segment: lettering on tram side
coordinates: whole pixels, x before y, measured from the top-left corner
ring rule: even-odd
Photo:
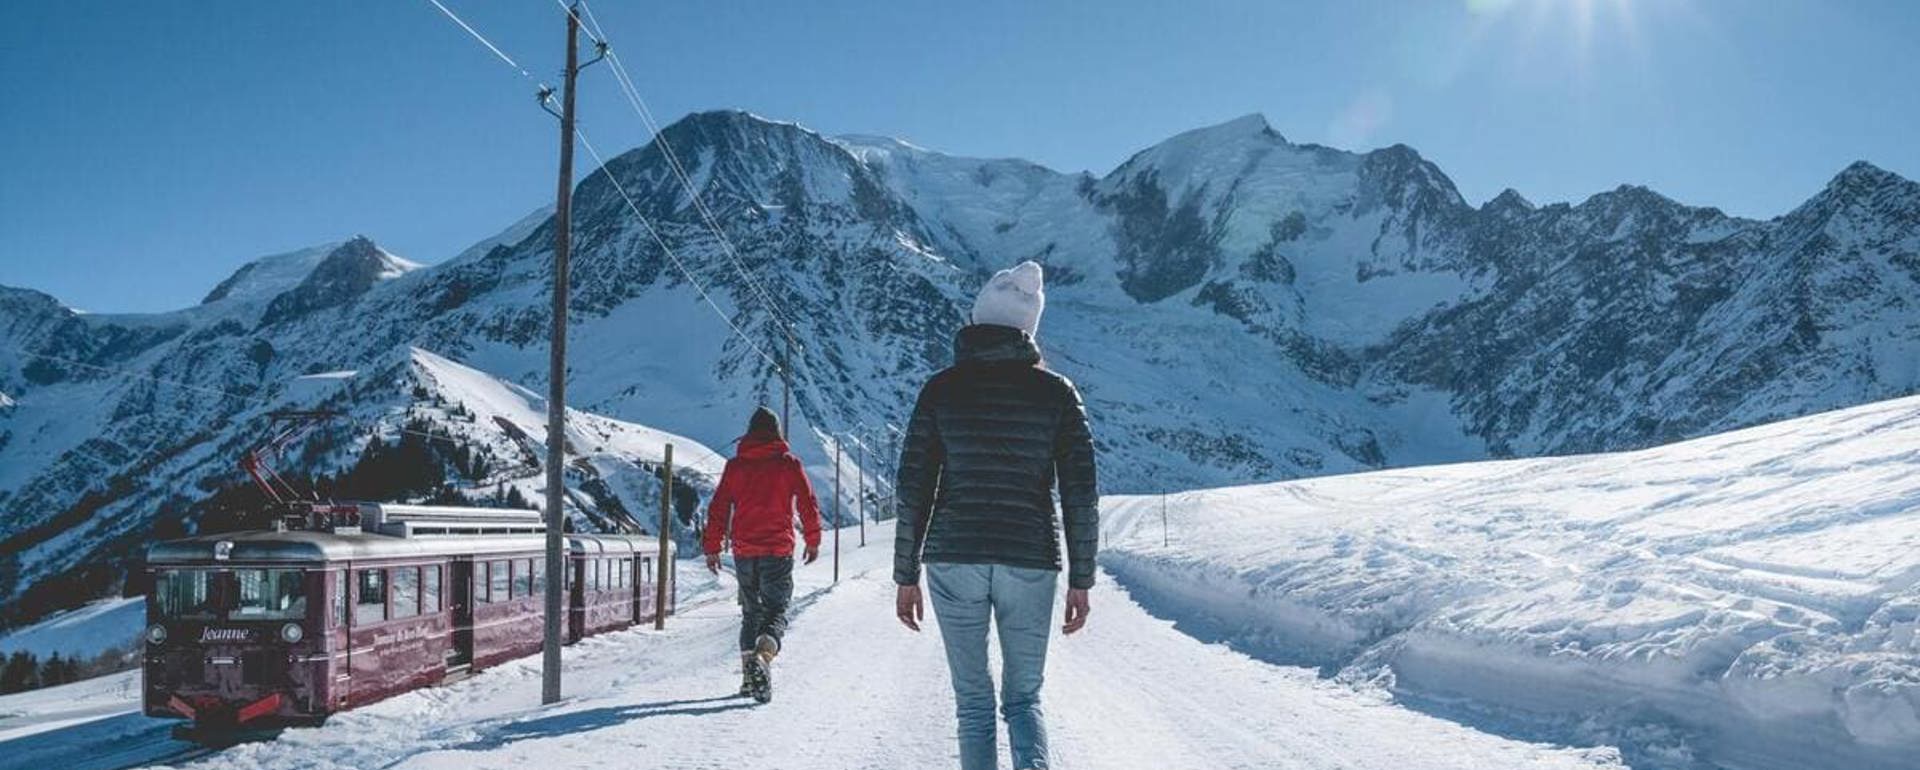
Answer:
[[[250,629],[240,628],[218,628],[208,627],[203,629],[200,639],[200,643],[246,642],[252,640],[253,633]]]
[[[374,637],[374,643],[377,647],[403,643],[423,641],[431,635],[429,629],[423,626],[414,626],[400,629],[391,633],[376,633]]]

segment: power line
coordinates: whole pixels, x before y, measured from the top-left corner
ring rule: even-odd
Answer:
[[[583,132],[576,130],[575,134],[607,176],[630,210],[702,299],[738,337],[777,370],[783,370],[783,364],[777,361],[741,329],[725,311],[721,309],[686,266],[672,250],[651,222],[640,211],[638,206]],[[434,6],[502,60],[531,81],[531,75],[484,36],[437,0],[429,0]],[[562,6],[570,15],[572,10]]]
[[[613,73],[628,101],[652,133],[654,140],[660,147],[668,166],[687,194],[690,201],[710,230],[715,234],[725,255],[746,284],[757,293],[771,315],[783,325],[782,334],[790,334],[794,315],[773,298],[760,279],[748,270],[736,247],[705,203],[668,139],[645,105],[617,53],[609,51],[609,60],[614,64]]]
[[[582,145],[595,160],[634,216],[639,220],[654,241],[700,296],[739,338],[778,370],[783,370],[783,366],[747,335],[713,300],[710,295],[673,251],[652,223],[646,218],[613,171],[607,166],[605,161],[583,131],[576,129],[576,134]]]
[[[719,239],[727,256],[749,287],[756,292],[769,315],[782,325],[782,334],[792,336],[791,316],[747,270],[732,243],[692,186],[691,180],[638,92],[617,53],[609,49],[606,56],[614,62],[617,80],[630,105],[652,132],[676,177],[687,191],[705,223]],[[585,134],[576,127],[575,134],[603,171],[630,211],[641,223],[651,238],[701,298],[738,338],[777,370],[787,374],[792,362],[779,362],[756,342],[720,307],[668,244],[657,228],[640,210],[634,199]],[[446,15],[527,79],[533,77],[483,36],[437,0],[429,0]],[[581,2],[587,24],[581,26],[598,45],[606,46],[606,35],[590,5]],[[840,441],[844,432],[835,430],[830,417],[826,424],[827,434]],[[806,378],[817,400],[821,397],[819,382]],[[557,4],[577,21],[581,19],[561,0],[556,0]],[[818,406],[823,410],[829,409],[823,400]]]
[[[774,299],[759,279],[748,270],[736,247],[705,203],[675,151],[642,97],[617,52],[608,47],[608,57],[614,66],[612,72],[630,106],[648,128],[673,174],[678,180],[701,217],[720,242],[723,251],[749,288],[757,293],[770,314],[783,325],[782,334],[791,335],[793,314]],[[590,6],[582,0],[581,5],[597,29],[599,25]],[[596,41],[604,44],[604,36]]]
[[[433,5],[476,40],[509,66],[513,68],[526,78],[532,80],[533,76],[523,67],[483,35],[438,0],[427,0]]]

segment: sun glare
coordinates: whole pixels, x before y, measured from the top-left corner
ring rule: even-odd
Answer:
[[[1464,0],[1467,11],[1474,16],[1492,23],[1518,13],[1524,14],[1523,37],[1528,47],[1548,44],[1551,37],[1570,36],[1576,65],[1584,72],[1593,57],[1596,39],[1602,36],[1619,42],[1637,59],[1645,56],[1638,33],[1635,5],[1649,0]],[[1663,2],[1680,2],[1684,0],[1659,0]]]

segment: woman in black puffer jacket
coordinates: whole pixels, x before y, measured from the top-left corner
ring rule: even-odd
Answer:
[[[1002,649],[1004,712],[1015,769],[1047,768],[1047,741],[1039,696],[1061,559],[1060,530],[1064,520],[1068,585],[1064,633],[1073,634],[1085,624],[1095,572],[1098,515],[1093,444],[1081,399],[1071,382],[1045,368],[1033,337],[1044,302],[1041,267],[1028,261],[992,277],[975,305],[973,322],[957,334],[955,364],[930,380],[921,392],[907,430],[899,466],[895,573],[898,619],[916,632],[925,610],[919,583],[923,561],[955,688],[962,770],[995,767],[995,694],[986,648],[990,617],[997,625]],[[1064,516],[1055,515],[1052,493],[1057,485]]]

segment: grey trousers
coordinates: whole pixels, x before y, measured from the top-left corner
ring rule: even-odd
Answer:
[[[757,637],[763,634],[782,641],[788,623],[787,614],[793,591],[793,557],[735,557],[739,604],[742,609],[742,622],[739,640],[740,650],[744,652],[753,650]]]

